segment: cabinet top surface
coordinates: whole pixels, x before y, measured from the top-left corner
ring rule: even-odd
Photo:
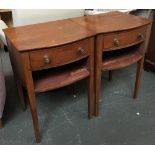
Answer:
[[[9,28],[4,30],[4,32],[7,37],[12,43],[18,51],[23,51],[39,49],[57,46],[62,45],[73,42],[79,40],[89,37],[93,36],[95,33],[80,25],[70,20],[66,19],[66,20],[53,21],[44,23],[30,25],[17,27],[15,28]]]
[[[133,29],[139,27],[150,24],[151,22],[151,20],[137,16],[129,14],[119,12],[115,11],[117,12],[113,12],[101,14],[90,16],[80,17],[76,18],[72,18],[71,20],[87,28],[96,32],[96,34],[105,33],[103,34],[113,32]]]
[[[107,33],[125,30],[131,29],[145,25],[149,24],[150,20],[127,14],[118,12],[112,12],[114,13],[109,13],[90,16],[79,17],[75,18],[56,21],[54,21],[43,23],[24,26],[13,28],[9,28],[4,30],[5,33],[7,37],[12,43],[18,51],[23,51],[39,49],[57,46],[62,45],[83,39],[101,33]]]

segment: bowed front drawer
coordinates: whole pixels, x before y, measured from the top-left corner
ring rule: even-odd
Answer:
[[[45,49],[34,51],[30,52],[30,61],[32,70],[38,70],[43,69],[60,66],[63,65],[80,60],[81,59],[88,57],[89,55],[92,51],[93,50],[91,45],[93,40],[92,38],[87,38],[89,39],[86,39],[65,45],[57,47]]]
[[[144,41],[146,36],[146,27],[140,27],[142,28],[138,28],[133,30],[125,31],[117,33],[115,33],[103,36],[104,51],[113,50],[122,48],[127,47],[132,45],[137,44]]]

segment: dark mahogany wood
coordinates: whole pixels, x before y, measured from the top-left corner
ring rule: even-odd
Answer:
[[[131,53],[123,54],[121,56],[114,58],[116,57],[113,57],[106,59],[102,62],[102,71],[107,71],[108,69],[108,71],[110,70],[114,70],[126,67],[140,60],[141,58],[142,60],[142,55],[138,52],[129,52]]]
[[[63,87],[67,85],[69,85],[75,82],[85,78],[89,76],[90,74],[87,68],[79,66],[79,67],[74,68],[74,66],[72,69],[68,69],[56,72],[51,72],[53,73],[48,72],[42,75],[36,77],[38,78],[34,80],[34,85],[35,91],[36,93],[43,92],[50,90],[51,90]]]
[[[147,50],[150,36],[151,24],[147,26],[146,37],[145,41],[144,43],[140,45],[139,50],[139,51],[143,57],[138,61],[137,62],[137,69],[136,78],[135,87],[134,91],[133,98],[137,98],[138,94],[138,91],[140,87],[140,82],[142,74],[144,64],[144,60],[145,54]]]
[[[116,32],[129,30],[144,26],[144,25],[148,25],[150,22],[151,21],[145,18],[140,17],[129,14],[119,12],[115,11],[117,12],[105,13],[97,15],[93,15],[81,17],[79,17],[71,19],[73,21],[86,28],[90,30],[92,30],[96,32],[96,34],[105,34],[113,32]]]
[[[87,38],[93,36],[95,33],[93,31],[89,31],[87,28],[80,26],[74,22],[71,21],[67,19],[63,20],[61,20],[48,22],[44,23],[30,25],[13,28],[5,29],[4,31],[8,38],[12,43],[16,49],[20,52],[31,50],[41,49],[63,45]]]
[[[100,97],[101,81],[101,75],[102,61],[102,57],[103,41],[103,37],[102,35],[98,35],[96,36],[95,45],[95,51],[94,56],[95,54],[94,63],[95,63],[94,67],[95,65],[94,69],[95,69],[94,75],[95,93],[95,108],[94,115],[97,116],[99,115],[99,103]]]
[[[9,51],[11,62],[13,69],[22,105],[23,110],[25,110],[25,105],[23,92],[22,88],[24,87],[27,91],[29,97],[30,105],[31,112],[32,116],[36,141],[38,144],[41,140],[41,137],[38,118],[35,93],[38,93],[47,91],[70,85],[78,81],[86,78],[88,82],[88,118],[92,118],[94,110],[94,93],[93,95],[94,86],[94,36],[93,38],[94,32],[87,29],[67,19],[65,20],[25,26],[15,28],[11,28],[4,30],[7,39]],[[59,68],[63,66],[67,69]],[[65,65],[71,65],[69,67]],[[49,73],[47,69],[51,71]]]
[[[89,74],[90,74],[88,78],[87,79],[88,95],[88,118],[91,119],[93,117],[94,113],[94,37],[91,41],[91,44],[89,46],[91,47],[92,51],[91,53],[90,51],[90,55],[88,59],[87,65],[88,71],[89,69]]]
[[[31,113],[33,121],[35,134],[37,144],[38,143],[41,141],[41,137],[40,132],[39,125],[37,112],[36,101],[34,86],[34,84],[32,74],[29,58],[29,53],[27,52],[23,53],[21,55],[22,64],[21,64],[23,68],[24,72],[24,74],[26,82],[26,88],[28,93],[30,104]]]
[[[27,90],[30,102],[31,111],[34,127],[36,142],[40,142],[41,140],[37,111],[36,100],[35,93],[42,92],[73,84],[73,83],[82,79],[87,78],[88,86],[88,117],[91,119],[95,110],[95,116],[99,116],[99,102],[100,98],[101,76],[102,70],[108,70],[110,67],[110,71],[117,68],[124,67],[134,62],[138,61],[137,74],[134,96],[137,96],[137,91],[139,87],[145,47],[145,40],[147,27],[150,23],[150,21],[146,19],[118,12],[114,12],[112,13],[103,14],[92,16],[87,16],[76,18],[57,21],[38,24],[6,29],[4,30],[8,45],[11,62],[20,96],[23,108],[23,110],[25,105],[22,90],[22,86]],[[109,61],[102,59],[103,53],[112,51],[114,52],[119,49],[125,48],[139,44],[140,47],[137,53],[127,55],[118,59]],[[58,69],[59,67],[68,65],[71,64],[71,69],[69,66],[67,70],[61,70],[53,72],[53,70]],[[80,65],[76,68],[74,63],[78,62],[81,64],[81,60],[85,61],[85,65]],[[36,77],[35,75],[41,72],[41,75]],[[51,70],[48,74],[47,70]],[[124,63],[125,60],[129,60],[125,63]],[[43,74],[44,71],[47,74]],[[142,58],[140,59],[141,54]]]
[[[147,51],[145,57],[145,61],[144,66],[146,70],[150,70],[155,72],[155,10],[153,16],[153,20],[150,36],[150,40]]]
[[[30,56],[31,66],[32,70],[38,70],[48,68],[61,66],[66,64],[74,62],[89,56],[89,54],[91,51],[92,50],[90,44],[91,46],[91,38],[79,41],[66,45],[53,48],[52,48],[30,52]],[[49,61],[50,62],[44,62],[44,56],[48,57]]]
[[[145,43],[147,39],[146,39],[148,27],[151,22],[150,20],[136,16],[135,16],[128,14],[118,12],[114,12],[110,13],[91,16],[80,17],[72,19],[71,20],[87,28],[96,32],[95,53],[95,116],[99,115],[100,88],[101,82],[101,71],[105,71],[110,70],[109,77],[110,80],[112,75],[112,70],[118,69],[129,65],[137,62],[137,71],[135,87],[134,96],[135,98],[137,95],[138,89],[139,87],[141,74],[142,70],[141,65],[143,63],[144,51],[145,48],[139,48],[140,50],[138,54],[137,52],[126,54],[116,58],[113,57],[109,59],[102,59],[104,52],[114,52],[119,49],[126,48],[136,45],[138,45],[142,47]]]
[[[104,51],[114,50],[116,49],[120,49],[122,48],[131,46],[139,43],[144,41],[146,32],[146,27],[141,27],[143,28],[140,28],[128,31],[118,33],[110,34],[112,35],[102,36],[104,37],[103,41],[104,39]],[[120,45],[115,45],[114,42],[116,40],[117,40],[119,44]]]

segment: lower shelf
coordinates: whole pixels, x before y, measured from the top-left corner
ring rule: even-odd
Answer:
[[[44,92],[46,91],[55,89],[60,88],[73,83],[77,81],[81,80],[89,76],[89,72],[87,68],[83,66],[77,66],[75,67],[62,69],[56,70],[58,71],[53,71],[49,70],[38,73],[34,76],[34,82],[35,92],[39,93],[40,92]]]
[[[103,59],[102,66],[102,70],[104,71],[113,70],[125,67],[130,65],[136,62],[142,58],[142,55],[140,53],[136,52],[131,52],[129,53],[128,53],[121,55],[117,57],[114,57]]]

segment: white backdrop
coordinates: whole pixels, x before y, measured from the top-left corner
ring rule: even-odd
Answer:
[[[84,14],[84,9],[14,9],[13,11],[12,9],[13,22],[14,26],[18,26],[31,24],[44,22],[49,21],[62,19],[76,17],[85,15]]]

